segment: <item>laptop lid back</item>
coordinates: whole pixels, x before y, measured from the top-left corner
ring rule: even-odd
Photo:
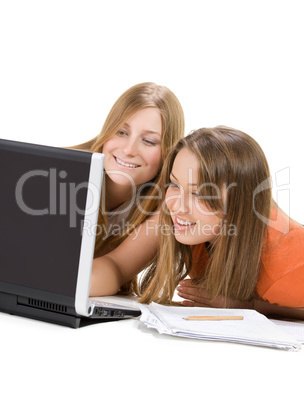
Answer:
[[[103,170],[103,155],[87,152],[35,145],[0,139],[0,310],[22,315],[32,307],[58,314],[62,308],[65,315],[90,315],[88,300],[91,270],[94,248]],[[52,321],[46,316],[46,321]]]

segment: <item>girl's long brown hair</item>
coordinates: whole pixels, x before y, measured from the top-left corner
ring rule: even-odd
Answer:
[[[203,284],[212,298],[221,295],[238,300],[249,300],[253,298],[258,277],[262,250],[272,203],[269,168],[264,153],[255,140],[243,132],[222,126],[209,129],[205,128],[197,130],[180,141],[169,155],[163,170],[161,178],[161,185],[164,190],[169,178],[176,155],[182,148],[186,148],[193,153],[199,163],[199,186],[205,204],[213,211],[220,211],[222,231],[216,238],[212,245],[209,262],[204,276],[197,281]],[[160,230],[160,251],[143,276],[140,285],[141,302],[146,303],[153,301],[166,304],[171,303],[176,286],[191,271],[191,252],[190,247],[177,242],[173,234],[171,218],[164,202],[160,217],[160,226],[166,229]],[[221,190],[221,197],[218,197],[217,189]],[[208,183],[212,185],[201,185]]]
[[[161,86],[151,82],[145,82],[133,86],[124,92],[117,100],[111,109],[106,119],[99,135],[87,142],[73,147],[75,149],[85,150],[93,152],[102,152],[104,143],[116,133],[133,114],[142,109],[148,107],[156,107],[160,112],[162,120],[162,137],[161,142],[162,162],[172,148],[184,135],[184,113],[179,101],[173,92],[165,86]],[[98,222],[98,230],[95,245],[95,257],[102,255],[116,248],[130,233],[133,230],[145,220],[147,216],[157,209],[159,202],[156,197],[150,197],[155,191],[155,187],[159,179],[159,174],[162,167],[162,163],[158,174],[147,184],[144,183],[140,191],[142,196],[139,200],[140,204],[140,209],[138,204],[131,205],[130,211],[128,217],[128,229],[119,235],[107,237],[108,222],[106,208],[103,201],[107,199],[106,186],[103,186]],[[136,280],[132,280],[132,284],[128,284],[124,286],[124,290],[128,292],[136,288]]]

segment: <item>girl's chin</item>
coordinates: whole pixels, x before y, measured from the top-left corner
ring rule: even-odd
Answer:
[[[118,173],[111,173],[113,172],[109,173],[108,172],[107,176],[112,182],[118,185],[130,187],[131,187],[137,184],[135,182],[134,184],[134,179],[129,175]]]
[[[176,241],[182,244],[192,246],[204,243],[208,241],[209,240],[203,239],[198,239],[194,237],[190,234],[188,235],[184,233],[175,232],[174,235]]]
[[[191,236],[188,236],[184,234],[178,233],[180,232],[175,232],[174,235],[175,239],[180,243],[186,245],[190,245],[194,244],[192,243],[193,239],[191,239]]]

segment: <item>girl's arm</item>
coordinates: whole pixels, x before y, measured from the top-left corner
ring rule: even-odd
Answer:
[[[304,308],[297,308],[281,306],[269,303],[269,302],[261,300],[254,300],[253,302],[253,306],[252,308],[265,315],[269,317],[269,316],[274,317],[289,318],[301,320],[304,320]]]
[[[115,249],[109,253],[101,257],[94,259],[93,263],[90,290],[90,296],[103,296],[116,294],[123,285],[135,277],[141,270],[145,268],[156,254],[158,250],[158,214],[146,220],[146,221],[139,226]]]
[[[267,316],[304,320],[304,308],[297,308],[281,306],[267,302],[267,301],[256,299],[250,302],[244,302],[231,299],[226,300],[223,296],[219,296],[213,300],[210,300],[210,297],[204,288],[200,285],[193,284],[190,278],[181,281],[177,289],[178,291],[178,295],[186,300],[182,301],[182,305],[190,307],[203,307],[228,308],[253,309]]]

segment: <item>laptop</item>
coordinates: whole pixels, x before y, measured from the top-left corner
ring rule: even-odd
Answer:
[[[52,147],[0,139],[0,311],[77,328],[87,319],[108,321],[139,316],[141,309],[102,301],[102,298],[89,298],[89,291],[99,207],[103,174],[104,154]]]

